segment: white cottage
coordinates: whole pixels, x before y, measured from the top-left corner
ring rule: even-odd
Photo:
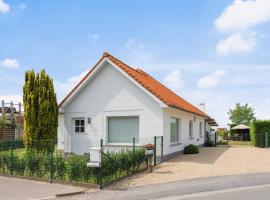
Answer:
[[[154,136],[163,136],[163,151],[165,159],[181,152],[187,144],[203,145],[205,141],[205,132],[209,129],[211,124],[208,124],[210,117],[206,114],[177,95],[148,74],[139,69],[134,69],[111,55],[105,52],[102,57],[86,75],[63,100],[60,104],[58,135],[58,148],[67,153],[72,153],[81,154],[88,153],[90,148],[99,146],[101,138],[106,145],[130,145],[132,138],[136,138],[136,145],[142,145],[153,141]]]

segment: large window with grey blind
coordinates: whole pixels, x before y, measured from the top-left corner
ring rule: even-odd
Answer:
[[[120,117],[108,117],[108,142],[111,143],[132,143],[134,137],[136,142],[140,141],[139,140],[139,117],[137,116],[122,116]]]

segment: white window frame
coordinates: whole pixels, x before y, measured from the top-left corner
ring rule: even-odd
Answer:
[[[203,123],[201,122],[199,122],[199,137],[203,137]]]
[[[118,115],[117,114],[115,115],[106,115],[106,137],[107,139],[106,144],[114,146],[128,146],[132,145],[132,141],[129,143],[115,143],[109,142],[109,118],[120,117],[137,117],[138,119],[139,126],[138,129],[139,133],[138,131],[138,141],[135,141],[135,144],[139,144],[140,138],[140,115],[134,114],[136,115],[120,115],[122,114]]]
[[[189,139],[193,139],[194,135],[193,134],[193,129],[194,123],[193,125],[193,120],[189,120],[189,125],[188,123],[189,129]]]
[[[180,128],[180,122],[181,122],[179,118],[174,117],[170,117],[170,144],[177,144],[180,142],[180,138],[179,134],[180,136],[179,132],[180,134],[179,128],[180,130],[179,126]],[[177,134],[176,132],[177,140],[172,142],[171,139],[171,120],[174,119],[176,120],[176,128]]]
[[[81,117],[82,118],[73,118],[73,124],[72,128],[74,133],[78,134],[85,133],[85,129],[86,127],[85,128],[86,123],[85,125],[86,121],[85,123],[85,118]],[[76,125],[76,121],[80,121],[79,124],[80,125]],[[76,131],[76,128],[79,128],[79,131]],[[82,126],[81,120],[82,121],[84,122]],[[83,131],[81,131],[81,128],[83,128]]]

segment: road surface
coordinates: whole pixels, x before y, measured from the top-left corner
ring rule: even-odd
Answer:
[[[147,199],[166,200],[176,200],[180,199],[197,200],[214,200],[231,199],[242,200],[246,199],[253,200],[266,200],[270,199],[270,173],[262,173],[258,174],[248,174],[244,175],[228,176],[205,178],[195,179],[183,181],[178,181],[137,187],[118,189],[110,189],[108,188],[102,191],[81,195],[63,198],[61,200],[65,199],[68,200],[85,200],[89,199],[102,200],[107,200],[111,199],[118,200],[143,200]]]

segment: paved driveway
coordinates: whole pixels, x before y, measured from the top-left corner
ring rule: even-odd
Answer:
[[[193,155],[180,155],[172,159],[157,166],[152,174],[146,173],[142,173],[123,180],[115,185],[113,186],[116,188],[122,187],[126,188],[126,187],[143,185],[152,184],[196,178],[230,175],[254,173],[270,172],[270,149],[261,148],[257,148],[249,146],[236,146],[232,147],[212,147],[208,148],[204,147],[200,149],[200,153]]]
[[[12,178],[4,177],[0,176],[0,199],[3,200],[20,200],[41,199],[39,198],[45,199],[50,197],[54,197],[57,194],[76,192],[79,192],[84,190],[83,188],[70,186],[66,185],[57,184],[53,184],[42,182],[33,181],[21,179]]]

